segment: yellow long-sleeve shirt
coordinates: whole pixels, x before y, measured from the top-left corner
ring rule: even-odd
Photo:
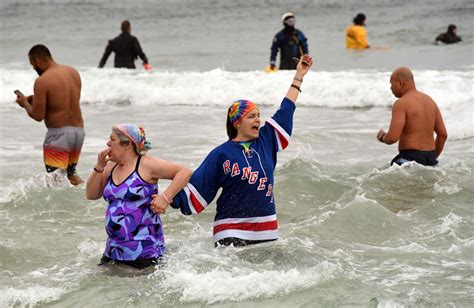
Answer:
[[[346,48],[355,49],[363,49],[368,48],[368,43],[366,39],[366,35],[367,33],[365,27],[358,25],[352,25],[346,28]]]

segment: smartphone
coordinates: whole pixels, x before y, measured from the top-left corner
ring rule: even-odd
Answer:
[[[300,59],[296,57],[294,57],[291,59],[297,63],[299,63]],[[301,62],[306,65],[308,65],[310,64],[305,61]]]
[[[18,95],[16,96],[19,97],[23,97],[24,95],[20,90],[16,89],[15,91],[14,89],[14,94]]]
[[[15,91],[14,89],[14,94],[18,95],[16,96],[19,97],[24,97],[24,94],[20,91],[17,89]],[[28,103],[32,104],[33,100],[32,102],[32,98],[29,98],[28,101]]]

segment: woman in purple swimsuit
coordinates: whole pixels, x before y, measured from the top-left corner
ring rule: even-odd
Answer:
[[[173,198],[185,185],[192,174],[191,170],[181,165],[145,155],[151,147],[150,142],[146,139],[144,130],[132,124],[121,124],[113,127],[106,149],[99,152],[97,162],[86,183],[86,197],[90,200],[96,200],[103,196],[108,203],[105,226],[108,237],[104,254],[101,260],[101,265],[112,261],[125,264],[140,269],[156,264],[165,251],[162,223],[159,215],[165,212],[159,208],[164,208],[172,202]],[[173,180],[166,190],[158,195],[157,183],[159,179]]]

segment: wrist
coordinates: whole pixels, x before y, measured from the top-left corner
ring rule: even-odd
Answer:
[[[160,195],[167,204],[171,204],[172,202],[172,198],[168,198],[164,193],[161,193]]]
[[[100,168],[101,167],[94,166],[93,170],[97,173],[101,173],[103,172],[105,168],[104,167]]]
[[[291,84],[291,87],[296,89],[297,90],[301,93],[302,92],[299,86],[295,85],[296,84]]]
[[[303,76],[295,75],[293,79],[294,80],[301,82],[303,82]]]

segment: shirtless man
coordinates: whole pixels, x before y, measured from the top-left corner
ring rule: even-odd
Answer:
[[[27,96],[17,95],[17,103],[26,110],[27,114],[36,121],[44,121],[48,129],[43,146],[44,162],[48,173],[52,172],[59,168],[67,171],[67,177],[72,185],[77,185],[85,182],[76,174],[76,167],[85,136],[83,120],[79,103],[81,87],[81,81],[79,73],[72,67],[56,63],[47,47],[43,45],[34,45],[28,53],[30,63],[40,77],[36,79],[34,86],[34,95]]]
[[[382,129],[377,133],[377,139],[381,142],[388,144],[392,144],[399,141],[399,154],[392,160],[391,164],[396,163],[399,165],[406,162],[413,161],[423,165],[433,166],[438,163],[437,159],[443,149],[447,137],[447,133],[442,116],[435,102],[427,95],[416,90],[415,84],[412,72],[406,67],[400,67],[393,71],[390,80],[392,93],[399,99],[394,103],[392,110],[392,117],[390,127],[387,133]],[[433,137],[435,131],[436,139]]]

